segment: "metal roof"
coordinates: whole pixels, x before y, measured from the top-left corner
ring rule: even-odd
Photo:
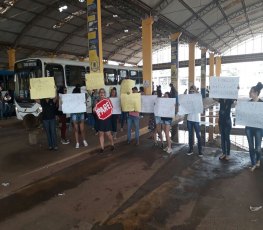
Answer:
[[[153,50],[157,50],[170,43],[169,35],[178,32],[182,32],[181,42],[196,41],[198,45],[216,53],[221,53],[240,42],[263,32],[263,0],[257,0],[135,0],[101,0],[102,8],[103,54],[104,59],[136,64],[142,59],[141,20],[152,14],[155,20],[153,27]],[[75,58],[86,57],[88,53],[86,3],[75,0],[0,0],[0,68],[6,68],[8,62],[7,49],[11,47],[16,49],[16,60],[30,57],[56,55],[60,57]],[[58,7],[65,3],[69,8],[62,12],[58,12]]]

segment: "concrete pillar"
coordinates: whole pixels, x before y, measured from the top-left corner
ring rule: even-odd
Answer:
[[[15,54],[16,50],[12,48],[11,48],[7,50],[8,55],[9,67],[8,69],[11,71],[14,71],[14,67],[16,59],[16,58]]]
[[[190,86],[195,84],[195,48],[196,42],[193,42],[189,43],[189,60],[188,77],[188,88],[189,90]]]
[[[208,140],[210,143],[213,142],[214,127],[213,122],[214,124],[214,114],[213,107],[212,107],[210,108],[209,109],[209,136]],[[209,75],[210,77],[214,76],[214,53],[210,53],[209,56]],[[217,125],[217,129],[218,129],[218,125],[216,124]]]
[[[175,33],[170,36],[171,42],[171,82],[174,86],[178,93],[178,79],[179,61],[179,39],[182,33],[180,32],[176,32],[178,33]],[[171,138],[173,141],[178,143],[179,141],[179,129],[178,124],[172,125]],[[178,106],[176,106],[176,111],[178,111]]]
[[[219,77],[220,77],[221,71],[221,56],[217,56],[216,59],[216,76]]]
[[[101,0],[87,0],[87,22],[88,40],[89,54],[90,72],[98,72],[103,73],[103,55],[102,42],[101,11]],[[88,26],[92,24],[92,28]],[[96,10],[94,12],[94,9],[98,9]]]
[[[151,95],[152,93],[152,25],[154,21],[152,17],[149,17],[143,20],[142,21],[142,35],[143,55],[143,80],[145,88],[145,94],[147,95]]]
[[[207,65],[206,57],[206,53],[207,49],[203,48],[201,50],[201,93],[203,98],[207,97],[206,96],[206,63]],[[201,135],[202,145],[205,146],[206,142],[206,112],[204,109],[202,116],[201,115],[201,120],[203,124],[201,126]]]

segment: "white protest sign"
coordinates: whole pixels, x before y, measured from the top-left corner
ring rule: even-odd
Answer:
[[[112,98],[114,97],[108,99],[112,100],[111,101],[113,106],[113,110],[112,114],[120,114],[122,113],[121,109],[121,105],[120,98],[116,97]]]
[[[63,94],[62,97],[62,109],[63,113],[82,113],[86,112],[86,103],[85,94],[83,93],[78,93],[74,94]]]
[[[168,117],[173,118],[175,115],[175,99],[173,98],[157,98],[155,102],[154,108],[154,112],[155,116],[166,117]]]
[[[241,125],[258,128],[263,128],[263,102],[255,102],[243,101],[239,101],[237,102],[236,111],[236,124]]]
[[[141,112],[144,113],[154,113],[154,105],[157,98],[157,95],[142,95],[141,98],[141,105],[142,103]]]
[[[210,80],[210,86],[209,97],[212,98],[216,98],[233,99],[237,99],[238,97],[239,78],[240,77],[211,77]]]
[[[198,93],[194,94],[185,94],[179,95],[179,100],[180,104],[179,106],[179,110],[178,114],[182,115],[186,114],[195,113],[203,113],[203,106],[202,95]]]

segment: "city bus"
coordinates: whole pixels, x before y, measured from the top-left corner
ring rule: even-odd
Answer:
[[[18,119],[23,120],[28,114],[32,114],[37,118],[42,111],[41,105],[30,99],[30,78],[53,77],[57,88],[63,86],[67,88],[67,92],[71,93],[77,84],[81,85],[81,91],[86,93],[85,80],[85,74],[90,72],[89,63],[82,61],[77,61],[54,58],[28,58],[16,62],[14,71],[15,73],[14,82],[15,80],[14,100],[16,108],[16,114]],[[120,86],[122,79],[129,78],[135,81],[138,88],[143,85],[142,68],[122,66],[104,64],[104,73],[105,89],[108,97],[109,96],[109,92],[112,87],[116,87],[119,94],[120,90]]]

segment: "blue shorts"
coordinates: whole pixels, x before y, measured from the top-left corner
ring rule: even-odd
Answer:
[[[75,113],[71,114],[71,121],[73,122],[77,122],[84,121],[85,120],[84,113]]]
[[[161,123],[167,125],[171,125],[172,123],[172,118],[165,118],[160,120],[163,122]]]
[[[155,116],[155,120],[156,126],[158,124],[162,124],[162,122],[161,117],[157,116]]]

